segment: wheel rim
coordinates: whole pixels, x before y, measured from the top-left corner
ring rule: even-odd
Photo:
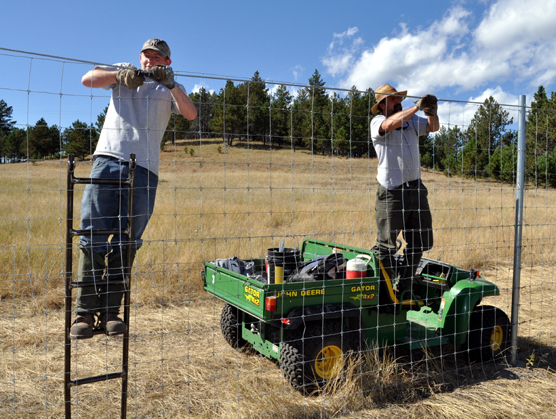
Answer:
[[[330,379],[336,377],[342,369],[344,365],[344,360],[342,350],[341,348],[335,345],[327,345],[318,354],[315,361],[315,371],[318,376],[323,379]]]
[[[492,331],[490,341],[490,345],[493,351],[496,351],[500,349],[502,345],[504,333],[502,327],[498,326],[495,326]]]

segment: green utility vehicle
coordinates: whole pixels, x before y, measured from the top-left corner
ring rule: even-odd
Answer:
[[[236,350],[251,348],[278,362],[287,381],[302,393],[309,394],[342,373],[348,353],[375,347],[400,346],[410,350],[449,344],[459,345],[467,352],[471,360],[489,360],[501,353],[508,345],[510,324],[507,314],[498,308],[480,304],[484,297],[500,295],[498,287],[482,278],[477,271],[461,269],[446,263],[423,258],[418,268],[413,289],[398,297],[394,291],[392,282],[378,259],[369,250],[312,239],[305,239],[300,250],[301,261],[310,261],[320,256],[340,253],[345,260],[360,258],[366,261],[366,271],[359,278],[292,281],[285,277],[283,283],[269,283],[264,259],[254,259],[243,261],[254,263],[255,271],[263,275],[244,275],[218,266],[213,262],[204,263],[204,290],[226,302],[221,315],[221,330],[227,342]]]

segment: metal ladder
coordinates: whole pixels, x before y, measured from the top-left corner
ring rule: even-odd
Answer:
[[[134,180],[137,163],[135,154],[130,154],[129,167],[129,174],[127,179],[106,179],[78,178],[74,176],[75,165],[74,155],[69,154],[68,159],[67,188],[66,253],[65,290],[65,370],[64,397],[66,418],[71,418],[71,387],[118,378],[122,378],[121,403],[121,418],[125,418],[127,413],[128,360],[129,356],[129,326],[130,308],[131,252],[133,217]],[[105,285],[109,282],[113,284],[118,283],[114,281],[92,281],[72,282],[73,271],[72,266],[72,250],[73,236],[90,235],[103,235],[120,234],[127,237],[127,242],[125,258],[124,280],[119,283],[125,283],[124,300],[124,321],[127,326],[123,336],[122,370],[118,372],[71,380],[71,346],[70,333],[72,313],[72,289],[81,287]],[[74,184],[129,185],[127,228],[123,230],[77,230],[73,228]],[[93,335],[104,333],[104,329],[93,329]]]

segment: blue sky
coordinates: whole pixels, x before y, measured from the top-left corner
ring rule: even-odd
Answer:
[[[32,124],[43,115],[50,124],[66,126],[75,119],[93,121],[109,99],[101,92],[94,92],[94,99],[80,83],[80,78],[91,66],[36,59],[6,50],[25,51],[98,63],[130,62],[139,65],[139,51],[144,41],[154,37],[165,39],[172,49],[172,66],[178,74],[193,76],[178,79],[190,92],[202,85],[216,92],[224,83],[201,75],[213,75],[249,78],[258,70],[263,80],[305,84],[317,68],[328,87],[350,88],[353,84],[361,90],[388,82],[416,97],[431,92],[441,99],[480,102],[492,94],[501,104],[516,105],[520,94],[526,94],[528,103],[541,83],[550,92],[556,90],[556,0],[413,1],[399,0],[388,2],[358,0],[341,2],[324,0],[317,2],[301,1],[177,1],[157,2],[138,0],[131,2],[107,1],[53,1],[43,2],[20,0],[2,3],[3,18],[0,31],[0,97],[14,107],[14,118],[20,123]],[[461,125],[468,121],[476,107],[454,102],[441,102],[440,111],[442,121]],[[53,94],[26,94],[26,89]]]

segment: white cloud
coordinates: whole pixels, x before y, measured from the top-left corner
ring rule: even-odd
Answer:
[[[298,94],[299,90],[301,90],[301,88],[297,88],[293,86],[290,86],[289,91],[293,98],[296,98]]]
[[[495,89],[488,88],[476,97],[469,97],[468,101],[464,102],[448,101],[444,101],[440,100],[438,110],[439,118],[442,124],[448,127],[453,127],[456,125],[461,128],[465,129],[471,121],[479,107],[491,96],[510,114],[510,118],[513,118],[515,123],[517,121],[518,101],[518,97],[505,91],[498,85]]]
[[[456,38],[465,35],[468,31],[467,25],[465,21],[471,14],[471,13],[458,5],[450,10],[448,15],[446,15],[444,19],[436,25],[436,31],[440,34],[447,36],[455,36]]]
[[[470,11],[459,5],[450,8],[442,19],[434,22],[427,27],[412,31],[402,24],[398,34],[383,38],[370,48],[362,49],[363,41],[355,36],[357,28],[350,28],[342,34],[334,34],[326,57],[322,59],[328,73],[335,77],[342,77],[339,83],[340,87],[349,88],[354,85],[360,89],[375,88],[387,82],[414,96],[430,93],[450,87],[457,92],[473,91],[481,88],[485,89],[489,84],[500,85],[506,82],[528,83],[530,88],[556,81],[556,26],[553,22],[556,15],[556,0],[498,0],[484,5],[489,8],[483,16],[473,15]],[[472,28],[473,19],[479,19],[477,24]]]
[[[268,89],[270,95],[273,96],[275,95],[277,91],[281,84],[279,83],[267,83],[266,86]],[[292,98],[295,98],[299,89],[300,88],[296,88],[293,86],[287,86],[287,89],[292,96]]]
[[[498,0],[490,9],[488,13],[478,26],[475,32],[476,43],[488,50],[498,50],[506,52],[508,48],[515,50],[521,49],[524,45],[553,40],[556,33],[556,27],[553,20],[556,15],[556,0]]]
[[[556,0],[499,0],[490,9],[488,13],[478,26],[474,34],[475,48],[481,54],[490,56],[493,61],[505,61],[513,69],[512,74],[518,81],[527,80],[530,85],[538,85],[554,81],[556,77],[556,56],[554,52],[556,48],[556,26],[553,19],[556,15]]]
[[[341,73],[337,66],[344,65],[348,75],[341,82],[342,87],[349,88],[354,85],[363,90],[369,87],[375,88],[387,81],[393,81],[401,90],[411,89],[417,97],[439,82],[438,70],[446,72],[447,67],[452,70],[453,66],[442,66],[446,59],[453,61],[451,48],[457,47],[457,42],[468,33],[467,19],[470,13],[460,7],[455,7],[450,10],[442,21],[433,23],[429,28],[412,33],[402,23],[400,33],[391,38],[383,38],[371,49],[366,49],[357,57],[353,52],[362,44],[361,40],[350,48],[345,47],[337,53],[333,50],[329,50],[329,56],[322,61],[327,67],[327,71],[333,75]],[[453,80],[450,74],[446,74],[446,80]]]
[[[268,92],[270,96],[274,96],[278,89],[280,85],[278,84],[266,84],[266,88],[268,89]]]
[[[209,89],[207,85],[201,84],[195,84],[193,89],[192,89],[191,93],[195,93],[199,92],[202,87],[208,92],[210,93],[214,93],[216,92],[212,89]]]
[[[335,33],[333,35],[333,40],[329,47],[329,51],[333,49],[335,45],[335,43],[340,43],[338,44],[343,45],[344,41],[352,37],[359,31],[357,27],[353,27],[348,29],[348,30],[344,32],[339,34]]]
[[[327,71],[334,77],[343,75],[347,71],[348,71],[354,59],[356,53],[360,50],[363,45],[363,41],[362,38],[358,37],[352,40],[355,34],[359,31],[357,27],[353,27],[340,34],[334,33],[333,36],[333,40],[328,48],[327,56],[322,59],[323,64],[327,67]]]
[[[294,77],[294,80],[297,81],[299,77],[301,77],[305,69],[301,65],[297,65],[292,68],[292,72]]]
[[[483,103],[487,99],[492,96],[500,105],[514,106],[518,106],[518,97],[512,94],[506,92],[498,85],[495,89],[488,88],[481,94],[476,97],[472,97],[468,100],[471,102],[479,102]]]

